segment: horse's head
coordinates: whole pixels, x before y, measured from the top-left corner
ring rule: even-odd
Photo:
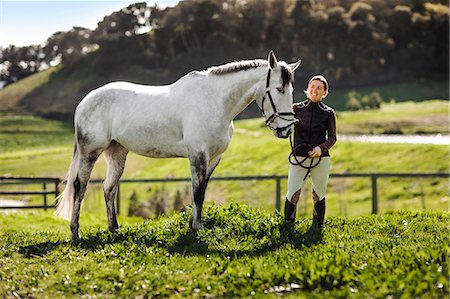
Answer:
[[[288,64],[282,61],[278,62],[272,50],[270,51],[268,57],[268,69],[264,94],[262,98],[257,100],[258,105],[262,111],[265,118],[266,125],[270,127],[276,137],[281,138],[288,138],[293,131],[294,125],[297,121],[294,116],[292,108],[293,100],[293,85],[294,73],[302,61],[291,64]]]

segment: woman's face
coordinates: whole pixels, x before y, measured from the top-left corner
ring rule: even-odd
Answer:
[[[319,80],[312,80],[308,86],[307,90],[307,94],[309,99],[314,102],[318,102],[322,100],[326,95],[325,84]]]

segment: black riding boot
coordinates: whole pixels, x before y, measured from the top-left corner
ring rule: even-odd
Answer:
[[[296,205],[292,203],[286,198],[284,214],[285,214],[285,221],[294,222],[295,222],[296,214]]]
[[[325,212],[325,206],[326,208],[325,202],[325,198],[319,200],[319,198],[313,189],[314,208],[313,211],[313,225],[317,227],[317,228],[321,228],[323,227]]]

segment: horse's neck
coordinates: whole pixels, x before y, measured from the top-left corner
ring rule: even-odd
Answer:
[[[217,76],[217,78],[223,77],[223,80],[217,80],[217,84],[219,84],[222,91],[222,95],[219,100],[221,101],[225,113],[224,117],[231,122],[237,115],[241,112],[253,101],[259,97],[262,97],[264,91],[267,68],[263,67],[259,67],[224,75]]]

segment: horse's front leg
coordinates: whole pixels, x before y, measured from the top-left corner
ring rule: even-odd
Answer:
[[[208,165],[206,155],[203,153],[199,153],[194,156],[190,158],[191,178],[192,185],[193,205],[189,226],[195,232],[203,228],[201,215],[207,183],[207,171]]]
[[[218,164],[220,160],[220,157],[217,157],[209,161],[204,153],[200,153],[195,156],[190,158],[191,175],[192,179],[193,197],[193,207],[189,225],[191,229],[195,232],[203,228],[202,221],[202,209],[207,185],[210,177],[215,168]]]

